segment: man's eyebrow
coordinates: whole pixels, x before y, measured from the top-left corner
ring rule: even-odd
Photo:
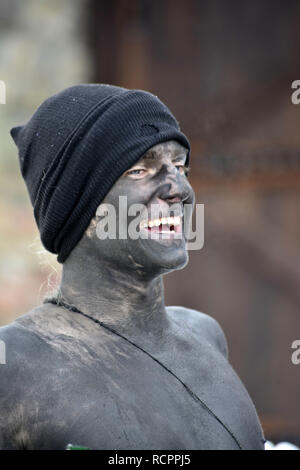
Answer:
[[[142,158],[145,159],[156,159],[158,158],[158,154],[153,150],[151,149],[149,150],[144,154]]]
[[[187,156],[186,154],[182,154],[177,156],[173,159],[171,160],[175,162],[184,160],[185,164],[184,162],[185,166],[187,161]]]

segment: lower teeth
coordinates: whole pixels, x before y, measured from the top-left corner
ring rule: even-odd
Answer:
[[[168,230],[162,230],[162,225],[161,225],[157,227],[148,227],[148,231],[149,229],[150,231],[154,229],[157,229],[158,227],[158,231],[162,233],[166,233],[175,231],[175,230],[174,226],[170,226],[170,229]]]

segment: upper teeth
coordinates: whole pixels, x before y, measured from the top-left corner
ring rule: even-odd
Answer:
[[[175,225],[179,225],[181,222],[181,217],[179,216],[174,216],[176,217],[171,217],[155,219],[151,220],[145,220],[141,222],[142,227],[147,227],[149,226],[150,228],[154,226],[158,226],[161,224]]]

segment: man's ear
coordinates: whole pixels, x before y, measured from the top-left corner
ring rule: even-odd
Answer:
[[[16,145],[18,144],[18,136],[23,127],[24,126],[16,126],[18,127],[13,127],[10,131],[10,133]]]

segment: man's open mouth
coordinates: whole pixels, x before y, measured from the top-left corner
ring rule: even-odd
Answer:
[[[146,219],[141,221],[140,225],[141,229],[147,230],[152,233],[159,233],[163,234],[180,233],[182,232],[182,216],[176,216],[172,217],[169,217],[153,219]]]

